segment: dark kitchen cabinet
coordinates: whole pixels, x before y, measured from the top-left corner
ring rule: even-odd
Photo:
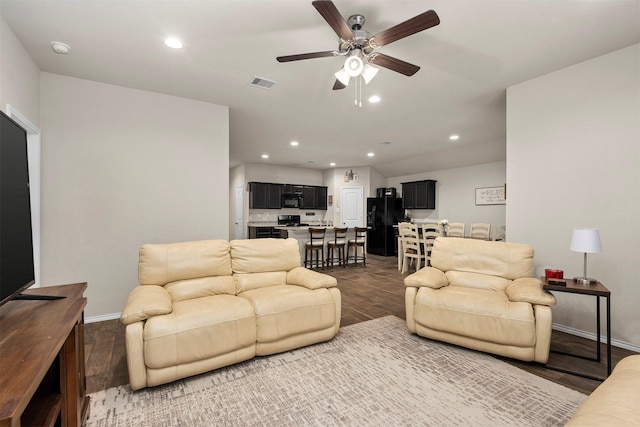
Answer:
[[[281,199],[283,184],[268,183],[253,182],[249,183],[250,191],[249,209],[281,209]]]
[[[316,187],[316,209],[322,210],[326,210],[327,208],[327,199],[328,191],[327,187]]]
[[[250,193],[249,204],[249,209],[278,209],[282,208],[282,196],[299,195],[302,199],[301,209],[312,209],[327,210],[327,202],[328,188],[320,186],[308,186],[289,184],[266,183],[260,182],[249,182],[249,189]]]
[[[274,227],[266,226],[249,226],[249,239],[270,238],[286,238],[283,235],[283,230]]]
[[[327,187],[315,186],[303,186],[303,209],[310,209],[327,210],[327,195],[328,191]]]
[[[303,192],[303,209],[316,209],[316,187],[310,186],[304,186],[302,190]]]
[[[436,180],[423,180],[421,181],[402,183],[402,197],[403,203],[402,207],[405,209],[435,209],[435,204]]]

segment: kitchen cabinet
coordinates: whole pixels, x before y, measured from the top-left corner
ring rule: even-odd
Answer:
[[[327,210],[327,194],[328,190],[327,187],[315,186],[303,186],[303,209],[310,209]]]
[[[281,198],[283,185],[281,184],[253,182],[249,182],[250,192],[249,209],[281,209]]]
[[[421,181],[417,181],[402,183],[402,197],[403,203],[402,207],[405,209],[435,209],[435,204],[436,180],[423,180]]]
[[[307,186],[291,184],[261,183],[263,182],[249,182],[249,189],[250,193],[249,204],[249,209],[279,209],[283,207],[282,203],[282,195],[300,195],[303,200],[301,209],[310,209],[327,210],[327,202],[328,188],[321,186]]]
[[[303,209],[316,209],[316,187],[308,186],[303,186]]]
[[[283,235],[286,231],[273,227],[269,226],[249,226],[249,239],[264,238],[287,238]]]
[[[316,209],[323,210],[327,210],[327,204],[328,188],[326,187],[316,187]]]

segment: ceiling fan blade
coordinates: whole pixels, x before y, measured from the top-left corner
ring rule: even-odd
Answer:
[[[332,1],[320,0],[312,1],[312,4],[341,39],[346,41],[353,38],[353,34],[349,26]]]
[[[343,84],[340,80],[336,79],[335,83],[334,84],[332,89],[335,90],[340,90],[346,88],[347,86]]]
[[[407,76],[411,76],[415,74],[420,68],[420,67],[395,58],[380,53],[376,53],[371,55],[369,62],[375,65],[386,68],[399,73],[403,74]]]
[[[379,33],[372,38],[370,43],[372,47],[377,48],[391,43],[398,40],[435,26],[440,23],[439,17],[435,11],[430,10]]]
[[[299,54],[284,56],[280,56],[275,59],[279,62],[288,62],[302,60],[317,58],[326,57],[330,57],[335,56],[334,51],[322,51],[320,52],[315,52],[311,53]]]

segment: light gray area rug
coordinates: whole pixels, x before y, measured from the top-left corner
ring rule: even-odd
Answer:
[[[390,316],[341,328],[334,340],[281,354],[258,358],[174,383],[133,392],[128,386],[120,386],[92,394],[90,417],[87,426],[362,426],[416,425],[425,426],[563,426],[587,396],[536,376],[485,354],[428,340],[409,333],[403,320]]]

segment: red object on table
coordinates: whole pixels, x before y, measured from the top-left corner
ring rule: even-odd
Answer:
[[[551,269],[545,269],[545,277],[548,278],[563,279],[563,270]]]

